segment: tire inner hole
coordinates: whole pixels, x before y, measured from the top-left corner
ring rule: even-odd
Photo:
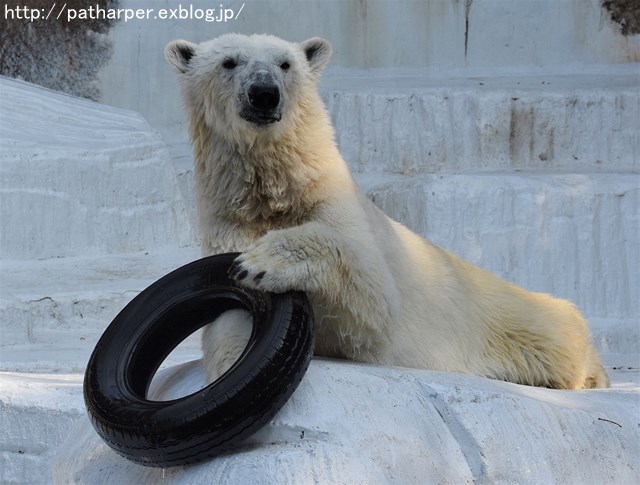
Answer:
[[[243,309],[233,309],[225,312],[208,324],[192,333],[179,343],[164,360],[152,379],[146,399],[157,401],[168,401],[181,398],[197,392],[229,371],[238,360],[246,348],[249,341],[253,325],[250,313]],[[204,349],[202,343],[204,334],[205,342]],[[204,365],[205,360],[210,364]]]

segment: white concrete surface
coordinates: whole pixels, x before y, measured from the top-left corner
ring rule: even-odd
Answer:
[[[571,300],[591,319],[605,318],[627,324],[628,331],[619,337],[625,342],[633,338],[635,351],[640,351],[640,297],[640,175],[636,173],[495,173],[429,174],[410,177],[367,174],[357,178],[379,207],[420,234],[424,234],[434,242],[461,255],[467,260],[533,291],[549,292]]]
[[[200,257],[199,249],[193,247],[184,249],[158,250],[152,252],[91,257],[86,256],[26,261],[2,261],[2,293],[0,297],[0,370],[36,372],[83,372],[92,350],[106,326],[133,297],[156,280],[178,267]],[[190,347],[196,354],[193,358],[199,357],[199,345]]]
[[[640,442],[638,435],[640,407],[637,392],[622,389],[570,392],[534,388],[462,375],[314,360],[297,391],[274,420],[234,452],[197,465],[162,470],[136,465],[117,455],[96,434],[87,418],[81,418],[68,440],[61,446],[53,467],[53,484],[67,485],[164,483],[169,484],[222,483],[249,485],[326,483],[341,484],[520,483],[633,484],[640,478]],[[199,388],[204,375],[198,361],[168,370],[156,393],[156,399],[174,398]]]
[[[84,402],[82,394],[82,373],[73,374],[20,372],[15,373],[0,371],[0,453],[0,484],[36,485],[52,483],[51,465],[58,446],[68,437],[75,424],[85,415]],[[27,361],[32,358],[31,353],[24,352],[23,360]]]
[[[640,115],[640,63],[616,66],[593,65],[560,69],[496,70],[477,69],[472,72],[452,71],[433,73],[426,69],[406,69],[363,71],[339,69],[330,70],[323,80],[322,91],[336,128],[338,145],[354,171],[412,175],[447,171],[460,172],[523,171],[564,172],[628,172],[640,169],[640,131],[637,126]]]
[[[0,77],[0,162],[0,225],[5,229],[0,234],[0,258],[25,260],[141,251],[152,247],[181,247],[193,242],[193,230],[176,183],[173,165],[164,144],[140,115],[36,87],[25,83]]]

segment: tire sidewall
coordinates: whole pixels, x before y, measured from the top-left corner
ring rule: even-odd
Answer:
[[[296,292],[280,295],[273,295],[241,288],[228,279],[227,270],[238,253],[228,253],[201,259],[184,266],[161,278],[133,299],[117,316],[98,342],[88,364],[84,382],[85,402],[94,427],[110,446],[128,458],[143,464],[158,466],[173,465],[171,454],[179,456],[184,452],[184,443],[188,441],[190,449],[204,448],[225,450],[261,425],[284,404],[297,385],[309,363],[313,344],[313,328],[306,330],[311,335],[303,345],[306,355],[290,356],[278,348],[291,331],[299,333],[301,329],[292,329],[288,311],[298,312],[297,325],[302,318],[312,326],[312,315],[305,295]],[[219,379],[202,389],[187,396],[169,401],[149,401],[146,397],[149,385],[162,361],[184,338],[231,308],[245,308],[253,317],[253,328],[249,342],[240,359]]]

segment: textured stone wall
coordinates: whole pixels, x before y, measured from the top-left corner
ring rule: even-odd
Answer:
[[[111,40],[106,35],[115,22],[108,19],[97,19],[69,20],[63,11],[58,9],[64,3],[66,9],[79,9],[87,6],[88,2],[81,0],[67,0],[58,6],[50,0],[6,0],[0,13],[0,74],[34,83],[52,89],[95,100],[101,96],[97,76],[98,70],[110,59],[112,52]],[[91,4],[106,8],[117,7],[119,0],[94,0]],[[30,13],[38,11],[39,19]],[[44,18],[52,11],[48,19]]]
[[[635,35],[640,34],[640,3],[636,0],[603,0],[603,7],[610,12],[611,19],[620,26],[623,35]]]

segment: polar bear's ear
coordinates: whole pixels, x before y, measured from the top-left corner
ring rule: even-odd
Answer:
[[[306,57],[312,72],[316,74],[323,70],[329,62],[332,52],[331,44],[325,39],[319,37],[315,37],[302,42],[301,47]]]
[[[196,44],[183,40],[174,40],[165,46],[165,58],[169,64],[173,66],[179,73],[186,73],[189,69],[189,63],[195,54]]]

